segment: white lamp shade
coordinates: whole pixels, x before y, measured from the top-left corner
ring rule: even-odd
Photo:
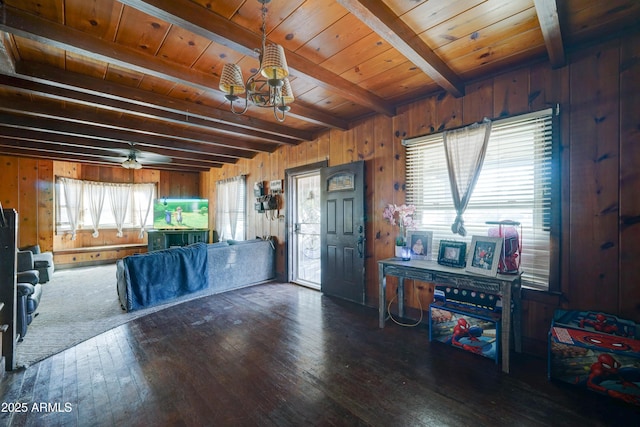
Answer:
[[[240,67],[236,64],[228,63],[224,65],[221,76],[219,86],[220,90],[226,94],[240,94],[245,93],[245,88]]]
[[[279,45],[270,44],[266,46],[263,55],[261,74],[266,78],[271,79],[276,79],[281,80],[287,77],[289,74],[283,47]]]

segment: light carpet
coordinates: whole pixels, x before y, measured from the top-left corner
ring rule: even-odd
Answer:
[[[117,295],[116,280],[116,264],[60,270],[54,272],[52,279],[43,285],[43,291],[37,315],[29,326],[23,341],[17,344],[16,357],[16,367],[26,367],[131,320],[179,303],[212,294],[209,289],[204,290],[175,299],[167,303],[127,313],[121,309]]]

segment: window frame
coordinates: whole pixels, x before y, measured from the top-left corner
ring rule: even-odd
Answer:
[[[559,107],[555,107],[529,113],[501,118],[493,121],[493,126],[506,126],[514,122],[539,119],[547,120],[551,128],[549,135],[542,139],[543,147],[548,148],[549,153],[544,164],[548,171],[544,176],[548,181],[549,194],[545,195],[549,207],[545,214],[549,216],[544,219],[544,224],[548,229],[548,243],[544,246],[548,253],[548,278],[546,286],[536,283],[531,283],[523,277],[523,287],[535,290],[550,292],[557,292],[560,288],[560,244],[561,204],[560,197],[561,185],[560,180]],[[439,186],[446,186],[445,192],[448,198],[445,210],[451,210],[451,215],[455,219],[455,210],[451,197],[444,149],[443,132],[437,132],[406,139],[401,142],[408,149],[413,145],[426,144],[433,144],[435,148],[441,147],[443,164],[438,163],[438,173],[444,173]],[[405,160],[406,203],[414,203],[416,188],[425,185],[420,179],[421,174],[415,175],[416,163],[407,150]],[[449,233],[450,240],[461,240],[470,243],[472,235],[486,235],[490,226],[486,224],[482,232],[472,228],[465,238]],[[440,237],[434,240],[434,253],[437,253],[438,240],[446,240]],[[540,184],[533,178],[532,188]],[[419,222],[423,213],[420,210],[417,215]],[[420,227],[429,229],[429,224],[425,223]],[[492,163],[490,158],[488,163],[484,163],[483,168]],[[473,209],[473,195],[469,207]],[[539,150],[539,147],[532,147],[533,151]],[[486,218],[487,222],[495,218]],[[532,206],[531,212],[536,212]],[[525,243],[522,248],[527,249]],[[435,227],[441,229],[442,225]]]
[[[136,205],[134,186],[142,184],[153,185],[154,191],[152,200],[157,199],[157,182],[135,183],[107,182],[77,179],[73,178],[78,181],[95,183],[105,185],[128,185],[132,187],[129,206],[127,210],[127,222],[123,225],[123,229],[130,230],[140,229],[140,224],[138,224],[138,211],[131,207]],[[55,176],[54,204],[55,210],[55,230],[56,234],[64,234],[72,231],[70,222],[61,220],[66,216],[66,204],[62,204],[64,199],[62,187],[61,178],[67,178],[69,177]],[[88,208],[85,204],[84,195],[83,193],[82,207],[79,214],[79,222],[77,230],[78,233],[85,232],[93,230]],[[97,230],[117,230],[116,222],[103,224],[103,213]],[[107,196],[102,210],[109,215],[110,203]],[[153,215],[150,214],[145,225],[145,229],[153,227]]]
[[[216,204],[215,231],[218,239],[223,240],[246,240],[247,236],[247,217],[248,211],[247,206],[248,200],[246,175],[239,175],[227,179],[216,181]],[[221,190],[224,185],[229,185],[235,181],[241,181],[243,193],[237,205],[239,209],[238,215],[238,221],[241,221],[240,236],[227,237],[227,224],[231,229],[230,222],[230,217],[231,209],[227,205],[227,201],[222,199]],[[223,223],[229,221],[229,224]]]

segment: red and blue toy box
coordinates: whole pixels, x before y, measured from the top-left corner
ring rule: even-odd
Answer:
[[[588,311],[572,311],[556,310],[549,334],[549,346],[548,375],[550,379],[556,379],[584,387],[590,390],[635,404],[640,406],[640,340],[636,339],[637,324],[608,314]]]
[[[429,334],[429,340],[442,342],[461,349],[493,359],[498,364],[500,335],[500,314],[483,308],[457,303],[450,301],[445,302],[439,301],[430,305]]]

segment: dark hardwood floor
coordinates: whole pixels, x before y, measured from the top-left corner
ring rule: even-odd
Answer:
[[[638,425],[639,408],[565,384],[546,381],[545,360],[514,354],[511,375],[504,374],[493,361],[437,343],[429,343],[426,328],[404,328],[391,323],[383,331],[377,328],[377,311],[323,296],[314,290],[287,284],[266,284],[187,302],[130,322],[23,370],[6,374],[0,384],[2,399],[1,425],[12,426],[163,426],[348,425],[421,426]]]

